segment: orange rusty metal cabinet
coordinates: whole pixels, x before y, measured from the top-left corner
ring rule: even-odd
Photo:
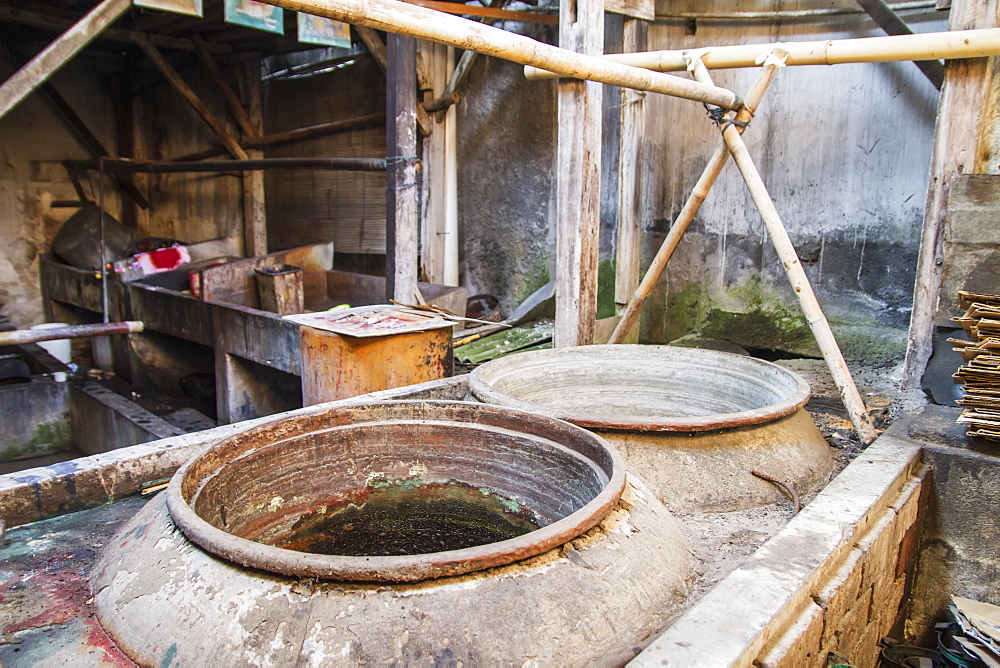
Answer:
[[[449,377],[453,371],[452,328],[446,326],[428,330],[374,337],[357,337],[345,336],[303,325],[300,329],[302,389],[304,406]]]

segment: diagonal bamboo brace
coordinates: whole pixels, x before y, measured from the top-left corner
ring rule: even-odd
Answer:
[[[878,436],[866,406],[858,390],[830,326],[813,291],[785,227],[740,134],[733,124],[723,124],[723,137],[741,173],[762,218],[806,318],[838,389],[856,433],[863,444],[870,444]],[[703,82],[712,81],[704,62],[694,61],[692,70],[696,79]]]
[[[672,226],[643,278],[629,302],[609,340],[610,345],[623,342],[637,323],[642,308],[681,240],[728,160],[729,148],[723,141],[708,163]],[[737,113],[730,112],[725,119],[737,121],[737,131],[742,133],[780,67],[784,52],[776,49],[766,61],[753,86],[745,98],[744,105]]]

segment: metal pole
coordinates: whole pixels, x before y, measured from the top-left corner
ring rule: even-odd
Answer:
[[[99,161],[83,161],[67,163],[85,169],[97,168],[115,172],[178,173],[242,171],[280,169],[294,170],[307,169],[341,171],[386,171],[386,160],[382,158],[262,158],[258,159],[179,162],[158,161],[121,158],[105,158]]]
[[[144,323],[140,321],[124,321],[110,323],[68,326],[41,330],[22,330],[0,331],[0,345],[15,345],[70,338],[77,338],[101,336],[139,332],[144,331]]]

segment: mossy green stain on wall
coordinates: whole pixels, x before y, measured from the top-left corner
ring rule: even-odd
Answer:
[[[797,355],[819,357],[820,352],[803,313],[797,303],[782,292],[783,286],[773,286],[758,273],[752,273],[742,283],[726,287],[720,295],[711,293],[703,284],[690,284],[666,296],[662,327],[664,340],[672,341],[690,334],[704,338],[729,341],[745,348],[782,351]],[[906,331],[885,326],[858,313],[857,319],[842,322],[830,317],[831,327],[846,357],[874,363],[899,361],[905,353]]]
[[[26,441],[21,438],[6,438],[0,446],[0,461],[9,461],[45,455],[67,450],[72,447],[70,423],[67,415],[50,421],[38,424],[33,430],[30,438]]]

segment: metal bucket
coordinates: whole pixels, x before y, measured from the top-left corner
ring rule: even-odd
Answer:
[[[662,501],[672,510],[728,511],[781,501],[783,492],[750,474],[753,469],[794,485],[800,494],[811,492],[825,484],[833,465],[832,451],[803,407],[809,398],[809,387],[799,376],[775,364],[731,353],[666,346],[609,345],[554,349],[511,355],[485,364],[471,373],[469,384],[472,394],[481,401],[566,420],[598,432],[620,449],[630,467],[654,486]]]

